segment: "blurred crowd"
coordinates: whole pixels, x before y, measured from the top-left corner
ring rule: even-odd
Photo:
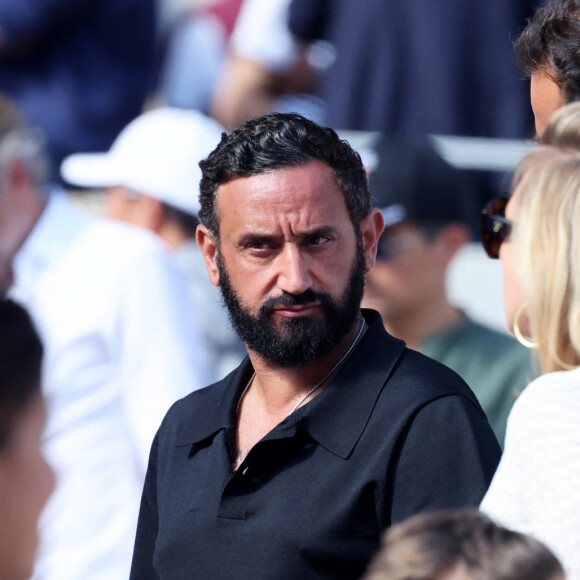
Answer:
[[[142,489],[152,441],[168,409],[186,394],[217,382],[238,367],[247,351],[232,327],[219,290],[207,275],[211,265],[198,247],[200,162],[227,134],[249,120],[273,112],[295,112],[340,132],[366,132],[373,137],[362,152],[374,207],[380,209],[386,226],[378,242],[376,266],[367,273],[363,307],[377,310],[387,331],[413,348],[451,368],[470,385],[505,453],[480,509],[416,516],[389,529],[365,579],[580,579],[580,382],[580,259],[575,224],[580,210],[580,105],[570,103],[580,99],[580,5],[572,0],[419,1],[355,0],[0,0],[0,567],[0,580],[121,580],[129,577]],[[476,321],[450,298],[449,271],[459,252],[481,240],[490,258],[502,258],[507,333]],[[441,156],[430,135],[501,139],[538,139],[539,147],[521,161],[514,174],[459,170]],[[91,195],[98,200],[97,212],[83,209]]]

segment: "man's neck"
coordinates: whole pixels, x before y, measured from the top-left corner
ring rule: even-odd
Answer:
[[[238,422],[236,436],[236,453],[232,463],[232,468],[237,469],[255,444],[299,407],[309,402],[324,390],[358,343],[366,327],[360,315],[347,336],[325,357],[309,366],[284,369],[276,366],[256,353],[249,350],[249,355],[255,370],[255,374],[242,394],[237,406]]]
[[[366,328],[361,330],[364,321],[361,314],[357,319],[351,330],[335,348],[326,356],[310,365],[302,367],[284,368],[277,366],[253,351],[249,351],[249,356],[255,371],[255,375],[251,387],[253,398],[260,399],[267,411],[276,414],[287,415],[296,403],[317,384],[322,383],[310,397],[316,396],[324,390],[352,352],[354,343],[359,342]]]

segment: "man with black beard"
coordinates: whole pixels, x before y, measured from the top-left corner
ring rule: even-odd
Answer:
[[[423,510],[478,506],[499,461],[499,446],[475,397],[456,373],[412,350],[386,333],[378,313],[360,309],[365,276],[374,266],[377,243],[384,224],[381,212],[371,208],[365,172],[359,156],[331,130],[293,114],[273,114],[250,121],[223,139],[202,166],[200,225],[196,237],[205,258],[210,280],[220,286],[232,323],[247,347],[248,357],[225,379],[178,402],[168,413],[153,444],[143,496],[131,574],[131,580],[230,579],[358,579],[379,545],[381,533],[391,524]]]

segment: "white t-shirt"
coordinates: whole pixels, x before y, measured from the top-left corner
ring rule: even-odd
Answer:
[[[205,359],[183,283],[169,255],[155,237],[143,231],[78,211],[64,195],[53,194],[41,217],[14,261],[15,284],[9,294],[29,309],[45,345],[43,388],[48,410],[45,444],[47,458],[56,472],[57,487],[40,519],[41,544],[34,579],[45,580],[127,580],[142,487],[151,441],[167,409],[175,400],[206,384]]]
[[[490,487],[481,504],[481,510],[495,520],[509,528],[532,535],[550,547],[564,565],[568,580],[580,580],[580,368],[569,371],[556,372],[543,375],[528,385],[515,403],[508,420],[504,454]]]
[[[291,0],[244,0],[239,13],[231,39],[231,46],[235,53],[250,60],[261,63],[264,67],[276,72],[283,72],[290,68],[296,61],[298,50],[297,45],[287,25],[287,13]]]

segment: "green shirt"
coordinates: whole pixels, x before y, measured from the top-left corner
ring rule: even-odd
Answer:
[[[532,366],[531,352],[510,336],[491,329],[465,318],[463,322],[444,332],[427,339],[420,347],[421,352],[446,365],[459,374],[472,389],[485,412],[498,440],[503,448],[507,418],[517,396],[534,377]]]

